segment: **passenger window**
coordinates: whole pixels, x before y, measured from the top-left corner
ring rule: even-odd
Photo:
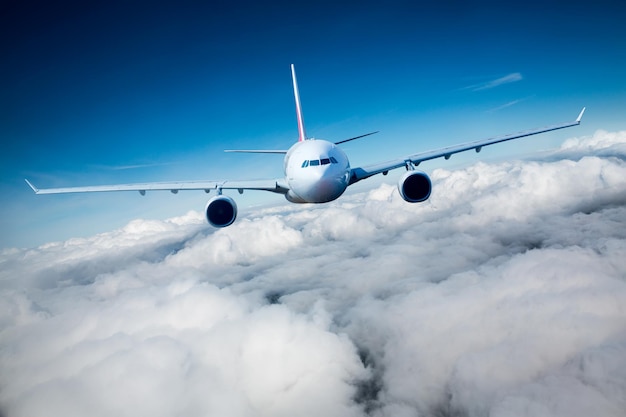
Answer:
[[[310,162],[310,166],[318,166],[320,165],[320,161],[318,160],[311,160]]]
[[[302,164],[301,168],[303,168],[308,167],[309,163],[308,159],[307,161],[306,159]]]
[[[324,159],[321,159],[321,165],[325,165],[330,164],[330,159],[326,158],[322,158]]]

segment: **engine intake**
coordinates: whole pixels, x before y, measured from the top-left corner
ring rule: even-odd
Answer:
[[[398,189],[400,194],[405,201],[412,203],[422,202],[428,199],[431,193],[432,185],[429,177],[426,173],[419,171],[407,171],[400,179],[398,183]]]
[[[237,206],[234,200],[227,196],[219,195],[212,198],[208,201],[205,209],[206,219],[212,226],[220,228],[229,226],[235,221],[237,214]]]

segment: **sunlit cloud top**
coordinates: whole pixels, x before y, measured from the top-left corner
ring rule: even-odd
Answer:
[[[539,413],[556,416],[623,415],[626,386],[626,280],[626,132],[598,132],[566,141],[559,149],[518,160],[474,164],[458,170],[433,170],[433,195],[426,204],[407,204],[392,183],[324,205],[284,205],[251,211],[229,229],[208,229],[197,211],[166,220],[134,220],[122,228],[90,237],[48,244],[34,249],[11,249],[0,252],[0,388],[0,414],[18,417],[104,415],[135,416],[207,415],[260,416],[320,414],[332,416],[407,415],[527,416]]]

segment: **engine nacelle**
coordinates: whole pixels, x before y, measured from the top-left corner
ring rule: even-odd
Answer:
[[[219,195],[212,198],[208,201],[205,209],[206,219],[212,226],[220,228],[229,226],[235,221],[237,214],[237,206],[234,200],[227,196]]]
[[[432,185],[429,177],[426,173],[419,171],[407,171],[400,179],[398,183],[398,189],[400,194],[405,201],[412,203],[422,202],[428,199],[431,193]]]

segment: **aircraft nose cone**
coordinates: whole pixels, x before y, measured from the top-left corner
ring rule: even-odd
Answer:
[[[332,201],[341,195],[345,190],[346,186],[337,179],[332,177],[324,176],[323,171],[311,177],[307,187],[306,197],[310,202],[321,203]]]

